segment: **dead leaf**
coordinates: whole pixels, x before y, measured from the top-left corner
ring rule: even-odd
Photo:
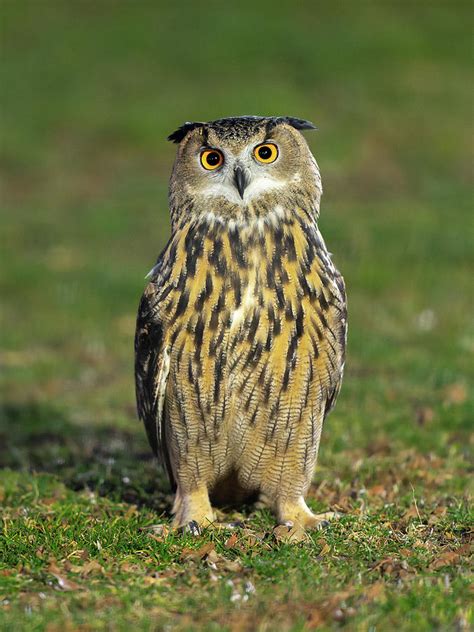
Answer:
[[[323,545],[321,550],[319,554],[320,556],[324,556],[331,552],[331,549],[329,545],[326,541],[324,541],[320,543],[324,544]]]
[[[80,572],[82,577],[86,577],[90,575],[97,574],[102,574],[105,572],[103,566],[95,560],[91,560],[85,564],[82,568]]]
[[[214,548],[213,548],[209,550],[209,552],[204,555],[203,555],[201,559],[205,559],[209,564],[215,564],[223,558],[216,552]]]
[[[214,544],[212,543],[206,543],[199,548],[200,549],[195,549],[187,547],[183,549],[180,558],[181,561],[187,561],[191,560],[194,561],[198,561],[209,555],[209,553],[215,549]]]
[[[377,495],[375,496],[380,496],[384,499],[387,495],[387,491],[385,486],[381,485],[375,485],[367,490],[368,494],[372,496]]]
[[[455,564],[460,560],[461,556],[457,552],[451,551],[446,551],[432,561],[428,568],[431,570],[436,570],[436,569]]]
[[[471,555],[473,546],[469,543],[467,543],[457,548],[455,552],[461,556],[469,556]]]
[[[214,570],[221,571],[240,572],[244,569],[241,563],[238,559],[230,560],[222,555],[218,554],[215,550],[211,550],[205,559],[206,563]]]
[[[137,564],[133,564],[128,562],[124,562],[120,564],[120,571],[126,573],[134,573],[141,572],[142,570],[141,566]]]
[[[136,505],[131,505],[124,515],[124,519],[129,519],[134,516],[138,514],[138,510]]]
[[[292,543],[292,544],[297,543],[308,541],[309,537],[305,530],[298,526],[294,526],[290,528],[284,525],[279,525],[273,529],[273,536],[277,542]]]
[[[373,571],[379,571],[382,576],[388,576],[393,577],[397,579],[403,578],[411,572],[407,562],[404,560],[399,560],[395,558],[386,558],[376,563],[372,568]]]
[[[166,538],[166,536],[158,536],[153,533],[148,533],[147,536],[157,542],[163,542]]]
[[[73,573],[78,574],[82,572],[83,566],[72,564],[70,562],[66,561],[64,565],[65,571]]]
[[[68,591],[81,590],[81,586],[75,582],[69,580],[65,577],[57,574],[52,573],[56,579],[58,583],[59,588],[63,591]]]
[[[247,528],[240,530],[241,540],[245,545],[247,547],[252,547],[257,546],[265,548],[270,550],[271,546],[268,543],[264,541],[265,537],[265,533],[257,532]]]
[[[151,532],[156,535],[165,537],[169,535],[170,529],[168,525],[166,524],[155,524],[150,526],[142,527],[141,527],[137,530],[142,531],[144,531]]]
[[[222,568],[227,571],[234,572],[240,572],[244,569],[240,561],[236,559],[234,560],[228,560],[222,557],[223,561]],[[217,564],[218,568],[220,568],[220,564]]]
[[[227,540],[225,543],[225,548],[230,549],[234,547],[235,547],[236,543],[237,543],[238,539],[237,533],[233,533]]]
[[[414,504],[403,514],[402,518],[405,522],[413,518],[415,519],[419,519],[419,513],[417,508]]]
[[[56,561],[53,557],[53,559],[50,558],[50,561],[47,570],[51,573],[60,573],[61,571],[57,565]]]

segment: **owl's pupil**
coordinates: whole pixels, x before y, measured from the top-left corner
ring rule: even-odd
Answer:
[[[207,156],[206,161],[207,159],[207,163],[211,166],[215,166],[219,164],[220,160],[220,155],[216,152],[210,152]]]
[[[267,146],[263,147],[261,147],[258,151],[259,157],[264,160],[266,160],[270,158],[272,154],[272,153],[271,149]]]

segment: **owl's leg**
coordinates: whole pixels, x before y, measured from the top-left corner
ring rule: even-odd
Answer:
[[[274,503],[270,497],[262,491],[260,491],[258,498],[254,505],[256,509],[263,509],[268,508],[272,510],[274,509]]]
[[[314,514],[307,506],[303,496],[298,497],[300,498],[292,499],[277,500],[276,505],[276,513],[279,524],[288,524],[288,526],[297,526],[306,529],[318,528],[325,525],[328,521],[338,516],[335,512],[327,512],[319,514]]]
[[[173,508],[174,517],[173,524],[174,528],[184,527],[188,527],[192,534],[196,529],[193,524],[203,527],[210,526],[215,520],[215,516],[210,503],[207,486],[203,485],[191,491],[184,492],[178,485]]]
[[[302,443],[306,444],[305,459],[301,461],[301,449],[298,443],[291,445],[288,451],[275,460],[275,465],[280,468],[279,484],[272,496],[274,501],[273,505],[279,524],[288,524],[288,526],[296,526],[306,529],[320,528],[338,515],[332,511],[319,514],[315,514],[310,510],[305,501],[305,496],[311,484],[317,458],[322,426],[322,420],[315,416],[312,423],[307,423],[303,428],[307,434],[301,437]]]

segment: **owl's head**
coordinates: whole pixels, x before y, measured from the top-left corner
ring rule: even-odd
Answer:
[[[290,117],[266,117],[245,116],[220,119],[206,123],[196,122],[187,122],[167,138],[179,145],[170,184],[170,204],[173,223],[187,213],[198,214],[210,214],[224,219],[237,219],[261,216],[274,204],[294,204],[297,199],[318,207],[321,193],[321,183],[318,166],[300,130],[315,129],[314,125],[307,121]]]

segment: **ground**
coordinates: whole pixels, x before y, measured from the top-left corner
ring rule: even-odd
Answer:
[[[472,120],[469,9],[468,3],[302,3],[297,6],[264,2],[235,8],[220,4],[157,7],[151,3],[5,1],[2,5],[1,100],[2,245],[0,249],[1,315],[0,501],[3,526],[0,535],[0,628],[11,630],[295,630],[343,628],[361,630],[467,630],[473,622],[469,596],[472,523],[469,500],[469,456],[472,452],[474,330],[472,320],[472,197],[470,163]],[[146,274],[169,235],[166,191],[174,150],[163,138],[184,121],[232,114],[288,114],[312,119],[321,130],[306,135],[321,167],[325,190],[320,226],[348,287],[350,328],[346,378],[338,404],[325,426],[309,504],[316,511],[336,510],[341,518],[309,535],[274,528],[271,514],[248,507],[230,517],[243,523],[235,530],[207,531],[198,539],[169,532],[170,494],[153,460],[134,410],[132,349],[135,312]]]

